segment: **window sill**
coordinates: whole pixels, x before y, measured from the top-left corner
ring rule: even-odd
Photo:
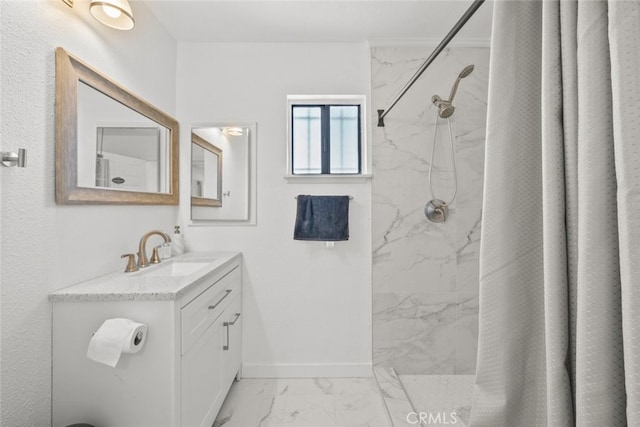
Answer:
[[[295,175],[289,174],[284,176],[284,179],[289,183],[363,183],[368,182],[372,179],[372,174],[346,175]]]

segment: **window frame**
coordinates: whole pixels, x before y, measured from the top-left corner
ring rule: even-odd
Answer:
[[[367,115],[366,102],[366,95],[288,95],[287,100],[287,165],[286,178],[300,178],[357,177],[366,177],[368,168],[366,119]],[[293,173],[293,111],[295,106],[302,107],[327,107],[322,109],[322,122],[323,132],[326,137],[321,143],[329,145],[329,151],[322,154],[322,162],[321,173]],[[329,129],[330,117],[327,117],[331,106],[359,106],[358,157],[358,173],[331,173],[330,164],[330,138],[327,133]]]

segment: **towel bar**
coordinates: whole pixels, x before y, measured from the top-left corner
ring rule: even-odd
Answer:
[[[349,200],[353,200],[354,198],[353,196],[349,195],[348,194]],[[299,197],[295,196],[294,199],[296,199]]]

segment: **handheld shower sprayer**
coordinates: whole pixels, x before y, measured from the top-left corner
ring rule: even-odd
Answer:
[[[434,125],[434,133],[432,150],[428,176],[429,182],[429,188],[432,199],[425,206],[424,212],[427,218],[433,222],[445,222],[448,214],[448,207],[455,199],[457,191],[457,171],[455,151],[453,134],[449,118],[453,115],[455,108],[452,103],[457,91],[460,81],[470,75],[474,69],[474,65],[467,65],[459,74],[453,86],[448,100],[443,100],[439,95],[434,95],[431,100],[438,110]],[[449,201],[444,201],[436,197],[433,190],[432,179],[433,163],[435,155],[435,150],[438,122],[438,118],[447,119],[453,175],[453,194]]]
[[[449,97],[449,102],[452,102],[457,91],[459,84],[462,79],[467,77],[472,73],[474,69],[474,65],[469,65],[463,69],[460,73],[458,77],[455,82]]]
[[[455,108],[452,104],[454,98],[456,94],[460,81],[464,78],[468,77],[472,73],[474,69],[474,65],[468,65],[460,72],[453,86],[448,100],[445,100],[440,97],[441,96],[435,95],[431,98],[432,102],[439,110],[438,114],[440,118],[448,118],[455,112]]]

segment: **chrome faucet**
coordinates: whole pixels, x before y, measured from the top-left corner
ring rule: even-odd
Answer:
[[[168,234],[162,231],[158,230],[153,230],[144,234],[140,240],[139,244],[138,257],[138,263],[139,267],[143,268],[149,266],[150,264],[146,254],[146,243],[150,236],[154,235],[158,235],[163,237],[165,243],[172,242]],[[160,263],[160,259],[157,252],[157,247],[154,247],[151,263]]]

